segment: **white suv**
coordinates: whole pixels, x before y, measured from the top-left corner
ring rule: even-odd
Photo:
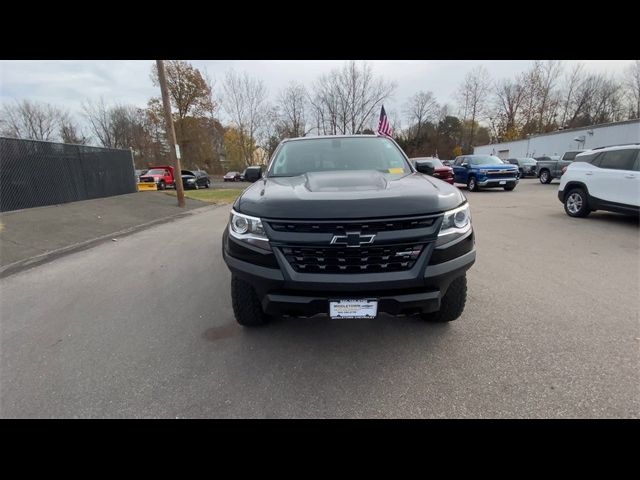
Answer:
[[[562,175],[557,198],[564,204],[565,212],[572,217],[586,217],[591,211],[602,210],[635,215],[640,215],[640,144],[633,144],[593,149],[579,154]]]

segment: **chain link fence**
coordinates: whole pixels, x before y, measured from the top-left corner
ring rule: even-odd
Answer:
[[[0,211],[7,211],[131,193],[137,191],[132,154],[130,150],[114,149],[0,137]]]

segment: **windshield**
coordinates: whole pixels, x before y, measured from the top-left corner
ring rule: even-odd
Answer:
[[[192,171],[182,170],[181,173],[184,176],[195,176],[195,175]]]
[[[488,156],[472,156],[469,162],[473,165],[496,165],[505,163],[499,158],[494,156],[486,155]]]
[[[442,162],[438,159],[434,158],[413,158],[415,159],[411,159],[415,167],[416,162],[426,163],[434,167],[435,168],[443,167],[444,166]]]
[[[381,172],[397,174],[408,173],[412,171],[398,147],[391,140],[381,137],[365,137],[361,138],[353,137],[319,138],[307,139],[288,142],[283,145],[274,159],[269,172],[269,176],[295,176],[310,172],[336,171],[343,170],[376,170]]]
[[[165,175],[165,170],[163,169],[152,169],[147,172],[147,175]]]
[[[238,172],[229,172],[225,175],[228,176],[234,176],[238,174]]]
[[[531,158],[523,158],[519,159],[519,162],[525,165],[534,165],[537,163],[535,159]]]

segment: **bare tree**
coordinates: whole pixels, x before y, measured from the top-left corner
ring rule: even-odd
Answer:
[[[89,128],[92,134],[96,137],[99,144],[105,147],[110,148],[114,147],[113,132],[111,126],[110,109],[105,103],[102,97],[99,100],[95,101],[88,100],[82,103],[82,109],[85,117],[89,124]]]
[[[525,89],[521,82],[517,79],[513,81],[504,79],[496,83],[494,87],[495,97],[494,112],[491,121],[497,123],[497,133],[499,137],[503,137],[507,139],[514,139],[518,137],[519,133],[519,126],[518,124],[521,106],[524,100],[525,94]]]
[[[635,119],[640,118],[640,60],[636,60],[626,68],[623,75],[623,83],[625,90],[626,97],[628,102],[629,119]]]
[[[232,70],[226,73],[223,85],[225,95],[222,105],[237,130],[242,141],[242,153],[246,166],[251,164],[256,143],[256,138],[267,111],[267,105],[266,101],[267,91],[261,79],[251,78],[246,72],[241,75]]]
[[[320,76],[313,84],[313,95],[308,98],[313,108],[317,124],[318,133],[334,135],[338,133],[338,105],[337,92],[338,88],[337,71],[333,70],[330,74]]]
[[[84,135],[82,131],[68,113],[64,112],[60,119],[60,123],[59,134],[60,138],[63,143],[76,144],[83,145],[87,144],[89,139]]]
[[[478,120],[482,119],[485,115],[488,104],[488,96],[491,84],[491,80],[488,72],[483,66],[479,66],[466,74],[464,82],[460,86],[458,90],[457,96],[459,107],[464,111],[463,124],[469,119],[469,136],[468,145],[472,146],[474,141],[475,127]]]
[[[51,141],[57,140],[62,118],[67,114],[64,111],[50,104],[46,103],[25,100],[19,101],[15,100],[13,104],[5,104],[2,109],[2,134],[11,137],[36,140]]]
[[[302,84],[291,82],[288,86],[280,92],[277,99],[280,112],[279,116],[282,120],[287,131],[286,135],[290,137],[299,137],[304,136],[308,133],[307,126],[308,95],[306,89]]]
[[[107,148],[134,148],[140,145],[142,136],[150,136],[151,132],[145,126],[147,119],[146,112],[130,105],[107,105],[102,97],[96,102],[89,101],[83,102],[82,107],[91,132],[97,139],[99,144]]]
[[[590,121],[595,124],[612,122],[622,120],[624,110],[622,106],[622,85],[611,76],[601,75],[598,79],[597,87],[594,95],[592,99],[592,105],[590,113]]]
[[[411,97],[406,103],[404,107],[404,112],[409,125],[415,130],[415,140],[420,138],[424,124],[428,121],[432,122],[436,120],[440,112],[440,108],[432,92],[428,92],[420,91]]]
[[[584,79],[584,65],[579,63],[578,63],[569,71],[565,77],[561,103],[560,107],[562,112],[561,119],[559,125],[565,129],[571,111],[574,98]]]
[[[540,133],[548,131],[551,128],[555,127],[555,121],[559,99],[559,93],[556,87],[557,81],[561,75],[563,70],[563,64],[559,61],[550,60],[545,62],[536,62],[534,68],[536,72],[538,103],[538,126],[537,131]]]
[[[620,83],[605,74],[589,74],[576,84],[575,91],[567,107],[565,126],[571,128],[590,125],[597,123],[605,123],[620,120],[623,116],[624,110],[622,106],[621,87]]]
[[[334,69],[328,75],[323,75],[314,83],[309,100],[313,108],[317,129],[325,134],[354,134],[362,131],[370,126],[376,110],[387,99],[393,94],[396,84],[375,76],[370,65],[365,62],[359,64],[353,60],[345,63],[341,69]]]

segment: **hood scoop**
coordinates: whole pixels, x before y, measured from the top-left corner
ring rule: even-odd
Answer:
[[[305,175],[306,179],[305,184],[306,189],[312,192],[330,192],[353,191],[376,191],[388,189],[388,182],[384,175],[380,172],[373,170],[359,170],[356,171],[309,172]]]

